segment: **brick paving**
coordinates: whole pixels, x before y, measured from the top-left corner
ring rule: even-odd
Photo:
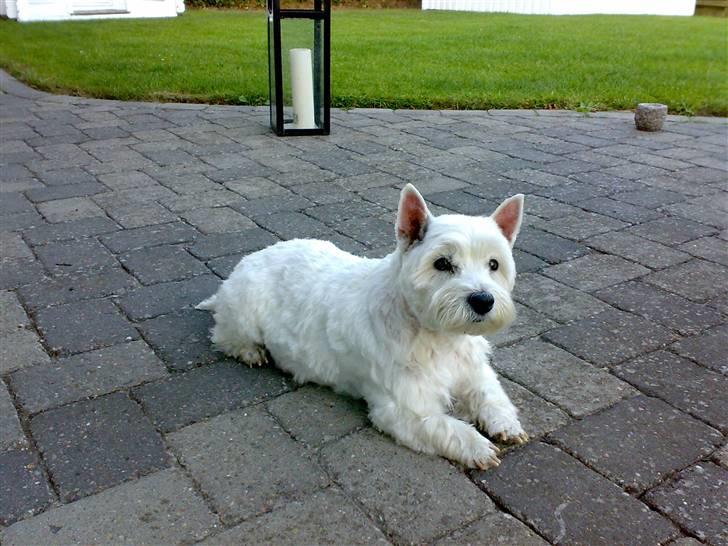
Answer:
[[[333,111],[332,136],[282,139],[271,135],[266,108],[134,103],[51,96],[28,89],[0,72],[0,317],[0,544],[20,544],[463,543],[534,544],[728,544],[728,360],[728,125],[725,120],[670,117],[662,133],[637,133],[629,113],[584,114],[556,111]],[[300,386],[274,368],[248,369],[211,350],[207,336],[211,317],[191,307],[215,288],[242,256],[282,239],[313,236],[366,256],[380,256],[393,249],[393,222],[399,188],[413,180],[437,212],[488,213],[510,193],[527,193],[525,225],[516,244],[518,323],[495,338],[495,363],[532,439],[528,445],[506,450],[501,467],[485,472],[466,471],[444,460],[403,449],[370,427],[363,404],[314,385]]]

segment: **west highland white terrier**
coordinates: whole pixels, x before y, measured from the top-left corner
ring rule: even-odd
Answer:
[[[397,250],[382,259],[365,259],[342,251],[329,242],[317,240],[289,240],[244,257],[215,294],[196,307],[214,312],[213,342],[220,350],[251,365],[263,365],[269,352],[278,367],[292,374],[296,381],[318,383],[367,401],[372,424],[412,450],[443,456],[469,467],[484,469],[499,464],[497,447],[478,431],[472,422],[494,439],[521,444],[529,439],[518,421],[517,410],[506,395],[489,363],[492,348],[482,336],[502,329],[514,320],[515,311],[511,296],[516,272],[511,250],[522,223],[523,194],[505,200],[489,218],[454,215],[432,216],[419,192],[409,183],[401,192],[396,224]]]

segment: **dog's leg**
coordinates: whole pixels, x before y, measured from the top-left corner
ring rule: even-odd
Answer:
[[[416,451],[443,456],[471,468],[485,469],[499,465],[498,448],[482,435],[470,424],[443,413],[425,416],[419,415],[410,409],[398,406],[393,400],[370,408],[370,418],[376,427],[392,436],[400,443]]]
[[[211,331],[211,340],[216,347],[227,355],[234,357],[251,367],[265,365],[268,361],[267,351],[261,342],[249,335],[255,330],[252,326],[246,324],[247,328],[243,328],[238,320],[218,320]],[[227,311],[224,308],[223,313]]]
[[[503,389],[495,373],[488,363],[481,363],[473,373],[466,383],[467,387],[457,394],[460,404],[466,406],[463,408],[477,426],[499,441],[507,443],[522,444],[528,440],[528,435],[523,429],[518,418],[517,410]]]

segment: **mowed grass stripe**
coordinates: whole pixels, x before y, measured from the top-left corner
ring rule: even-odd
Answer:
[[[407,10],[336,10],[332,17],[332,88],[334,105],[416,108],[538,108],[553,107],[592,110],[632,108],[638,101],[667,103],[673,113],[728,115],[728,54],[725,19],[702,17],[593,16],[558,17]],[[103,98],[249,104],[263,104],[268,96],[265,13],[260,11],[192,10],[177,19],[92,21],[19,24],[13,21],[0,20],[0,66],[39,89]]]

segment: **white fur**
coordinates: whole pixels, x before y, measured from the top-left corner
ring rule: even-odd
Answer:
[[[214,312],[213,343],[223,351],[252,365],[264,363],[267,349],[278,367],[292,374],[296,381],[318,383],[366,400],[373,424],[413,450],[441,455],[471,467],[485,468],[498,464],[497,448],[470,423],[501,440],[522,443],[527,439],[511,403],[490,366],[490,344],[481,336],[501,329],[511,322],[516,314],[510,295],[516,275],[511,248],[521,222],[523,196],[508,199],[491,217],[470,217],[458,215],[431,216],[418,192],[409,184],[402,192],[398,222],[399,243],[396,251],[382,259],[366,259],[346,253],[328,242],[316,240],[293,240],[279,243],[243,258],[215,295],[197,306]],[[468,294],[487,290],[496,299],[492,310],[480,318],[467,303]],[[458,267],[451,273],[436,270],[432,262],[445,255]],[[501,264],[495,272],[488,265],[493,258]],[[510,213],[497,215],[507,208]]]

